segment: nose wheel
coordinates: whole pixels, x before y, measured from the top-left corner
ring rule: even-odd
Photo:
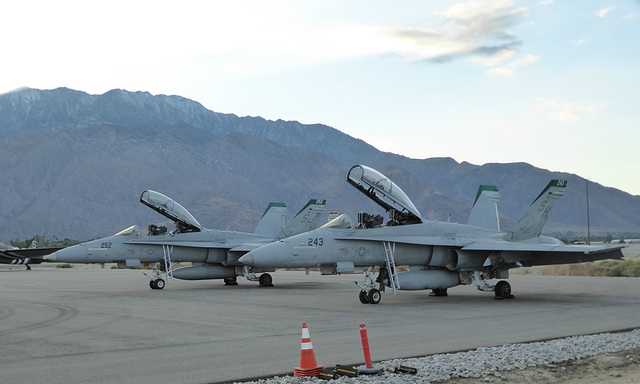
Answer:
[[[362,285],[355,281],[353,282],[360,287],[359,298],[360,302],[364,304],[378,304],[381,299],[381,291],[375,288],[375,281],[373,278],[371,271],[374,267],[367,267],[364,269],[365,273],[365,283]]]
[[[150,280],[150,282],[149,284],[151,289],[163,289],[165,286],[165,281],[162,279],[160,278],[156,280]]]

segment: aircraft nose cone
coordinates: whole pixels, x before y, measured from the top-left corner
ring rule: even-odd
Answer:
[[[45,256],[42,258],[46,261],[52,262],[56,262],[57,261],[57,257],[56,252],[53,253]]]
[[[238,261],[245,265],[252,266],[253,266],[254,260],[254,258],[250,251],[249,253],[246,254],[238,259]]]

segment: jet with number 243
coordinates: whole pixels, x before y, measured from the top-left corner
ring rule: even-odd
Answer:
[[[381,215],[359,214],[358,224],[345,214],[315,230],[275,242],[256,249],[243,256],[239,261],[253,267],[293,267],[301,268],[320,267],[322,274],[353,273],[361,269],[365,272],[365,284],[356,283],[360,288],[359,300],[363,303],[378,304],[385,286],[397,290],[432,290],[431,295],[446,296],[448,287],[473,284],[481,291],[494,292],[496,298],[513,298],[509,282],[502,280],[493,285],[490,279],[507,279],[509,270],[516,267],[587,262],[604,259],[622,259],[621,246],[566,245],[555,238],[540,235],[552,207],[564,194],[567,184],[565,180],[551,180],[510,232],[501,232],[497,218],[497,209],[489,209],[477,210],[475,206],[471,213],[484,215],[465,224],[425,221],[415,206],[398,186],[378,171],[362,165],[355,165],[348,172],[347,181],[386,210],[390,220],[384,225]],[[407,271],[399,272],[396,266],[409,266]],[[379,267],[379,276],[374,280],[375,267]]]
[[[270,203],[253,233],[236,232],[204,228],[183,206],[159,192],[148,190],[141,193],[140,202],[175,222],[176,229],[168,233],[166,226],[148,225],[149,236],[142,236],[137,226],[130,227],[112,236],[80,244],[57,251],[45,257],[45,261],[71,263],[117,263],[120,268],[134,268],[153,263],[154,269],[149,284],[152,289],[164,289],[166,280],[162,279],[163,271],[167,279],[171,277],[186,280],[223,279],[226,285],[235,285],[237,276],[245,276],[252,281],[258,281],[263,286],[272,286],[272,277],[267,273],[276,269],[243,266],[237,260],[247,252],[258,247],[283,238],[308,231],[316,227],[327,201],[311,199],[285,227],[284,218],[287,212],[285,203]],[[173,270],[174,265],[180,262],[191,262],[193,265]],[[255,273],[262,273],[259,277]]]

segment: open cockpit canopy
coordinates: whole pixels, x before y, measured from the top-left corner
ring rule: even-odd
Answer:
[[[201,225],[183,206],[161,193],[151,190],[145,190],[140,197],[140,202],[158,212],[168,218],[174,221],[179,232],[194,232],[201,231],[203,227]]]
[[[372,168],[362,165],[355,165],[349,171],[347,177],[347,181],[382,207],[391,214],[391,219],[403,223],[409,224],[422,222],[421,215],[415,206],[405,193],[396,184],[383,174]]]

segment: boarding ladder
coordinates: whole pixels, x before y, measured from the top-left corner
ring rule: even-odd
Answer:
[[[394,243],[383,241],[383,245],[385,250],[386,264],[390,286],[392,287],[394,297],[396,294],[396,290],[400,288],[394,257],[395,247],[395,241]]]
[[[171,261],[171,254],[173,249],[173,245],[168,245],[164,244],[162,245],[163,251],[163,259],[167,281],[169,278],[173,278],[173,265]]]

